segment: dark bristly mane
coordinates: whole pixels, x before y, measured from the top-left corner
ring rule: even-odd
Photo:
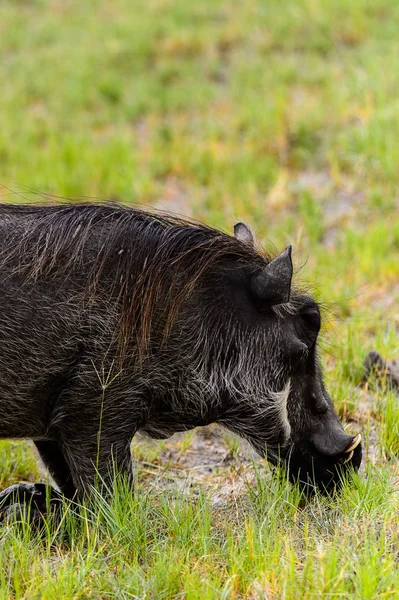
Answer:
[[[1,235],[6,236],[8,241],[0,255],[0,268],[20,274],[26,283],[37,280],[76,277],[83,270],[85,278],[85,299],[90,301],[96,291],[107,295],[120,306],[118,345],[124,348],[134,333],[136,345],[144,352],[148,350],[154,318],[161,319],[165,335],[172,324],[182,300],[191,292],[202,275],[217,264],[225,264],[229,261],[258,265],[264,264],[265,259],[252,248],[230,236],[201,224],[166,215],[147,212],[114,204],[61,204],[52,206],[0,205],[0,221]],[[17,234],[8,232],[7,221],[18,216]]]

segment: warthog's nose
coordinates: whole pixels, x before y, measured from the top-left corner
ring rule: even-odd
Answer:
[[[311,434],[310,440],[314,447],[320,454],[335,460],[341,459],[345,455],[350,453],[350,451],[356,448],[360,442],[357,437],[345,433],[337,417],[330,413],[326,417]]]
[[[354,437],[352,441],[349,445],[344,452],[346,456],[345,456],[340,460],[340,464],[345,464],[351,460],[354,454],[354,450],[358,447],[361,442],[362,438],[361,434],[359,434]]]

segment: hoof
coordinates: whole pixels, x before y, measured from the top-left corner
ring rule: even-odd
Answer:
[[[0,492],[0,524],[21,521],[25,518],[34,529],[40,529],[44,524],[44,518],[57,513],[64,497],[54,489],[44,484],[39,483],[37,484],[16,484],[11,486]]]

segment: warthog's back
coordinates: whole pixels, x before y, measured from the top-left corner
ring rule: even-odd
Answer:
[[[130,344],[130,352],[150,338],[149,330],[154,313],[160,321],[159,305],[165,314],[163,328],[185,285],[191,285],[201,271],[221,253],[241,255],[243,249],[234,239],[206,227],[113,205],[75,205],[51,206],[0,206],[0,436],[41,437],[47,428],[52,405],[62,383],[83,355],[97,364],[106,354],[110,361],[125,346]],[[215,251],[209,249],[216,240]]]

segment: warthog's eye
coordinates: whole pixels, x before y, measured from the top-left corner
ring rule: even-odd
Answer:
[[[321,325],[321,319],[319,310],[316,306],[315,308],[308,310],[301,314],[302,319],[304,320],[307,326],[314,331],[319,332]]]
[[[316,304],[315,306],[307,307],[306,309],[299,313],[297,323],[297,329],[300,339],[302,340],[310,346],[312,346],[315,344],[321,325],[321,319],[319,310]]]

